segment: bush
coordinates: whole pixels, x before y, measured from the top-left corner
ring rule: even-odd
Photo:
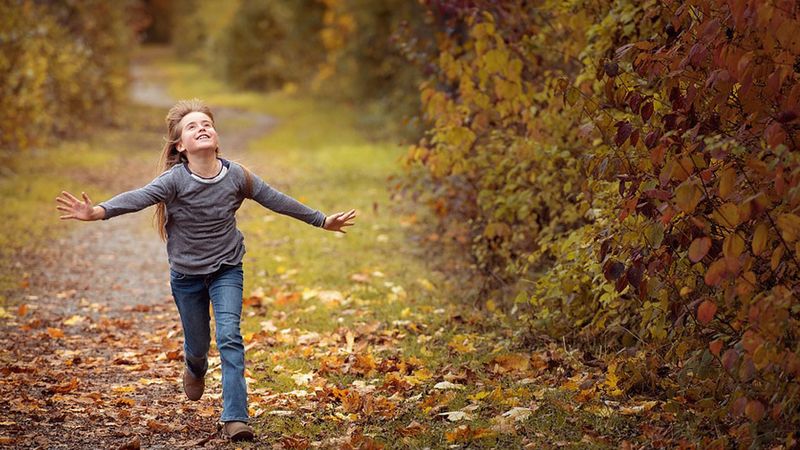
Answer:
[[[448,1],[430,1],[426,5],[440,32],[436,50],[427,60],[434,70],[421,89],[427,136],[408,151],[406,191],[429,204],[437,219],[435,235],[466,250],[474,265],[466,277],[479,281],[472,294],[520,301],[532,307],[521,316],[532,326],[527,332],[584,338],[584,343],[627,352],[607,356],[624,390],[671,393],[671,399],[697,407],[708,419],[742,439],[751,433],[766,439],[799,427],[800,305],[797,301],[800,245],[800,161],[798,157],[800,45],[800,9],[794,2],[700,1],[675,3],[611,1],[528,2]]]

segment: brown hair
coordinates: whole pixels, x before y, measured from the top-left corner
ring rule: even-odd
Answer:
[[[177,145],[180,141],[182,131],[178,126],[183,117],[192,112],[200,112],[206,114],[214,125],[214,117],[209,107],[201,100],[195,98],[188,100],[179,100],[168,112],[165,119],[167,126],[167,133],[159,164],[162,173],[178,164],[188,162],[185,154],[177,150]],[[158,232],[162,239],[166,241],[167,235],[165,226],[167,221],[165,202],[161,202],[156,205],[154,221]],[[242,166],[245,173],[245,196],[250,198],[252,189],[252,179],[249,170]],[[219,147],[215,150],[219,155]]]

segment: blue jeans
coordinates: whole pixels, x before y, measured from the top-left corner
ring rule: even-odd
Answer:
[[[214,273],[203,275],[187,275],[171,270],[171,290],[180,315],[184,334],[184,345],[185,363],[191,373],[197,378],[204,377],[208,368],[208,353],[210,345],[210,325],[209,302],[213,307],[216,324],[216,341],[221,359],[222,370],[223,410],[221,421],[248,421],[246,384],[244,376],[244,347],[240,329],[240,323],[242,308],[243,273],[241,263],[235,266],[223,266]]]

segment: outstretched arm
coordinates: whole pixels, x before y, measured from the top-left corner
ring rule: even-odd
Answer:
[[[345,227],[355,225],[351,220],[356,217],[355,209],[352,209],[347,212],[340,212],[326,217],[323,226],[324,229],[331,231],[336,231],[347,234],[343,229]]]
[[[102,220],[105,216],[105,209],[99,206],[93,206],[92,202],[85,192],[82,193],[83,201],[80,200],[67,191],[62,191],[60,196],[55,199],[58,202],[57,209],[65,213],[59,218],[63,220],[68,219],[73,219],[87,221]]]

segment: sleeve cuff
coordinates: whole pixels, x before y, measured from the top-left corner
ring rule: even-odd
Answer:
[[[108,211],[108,209],[105,205],[101,203],[101,204],[96,205],[100,207],[104,210],[104,215],[102,219],[100,220],[106,220],[110,219]]]

